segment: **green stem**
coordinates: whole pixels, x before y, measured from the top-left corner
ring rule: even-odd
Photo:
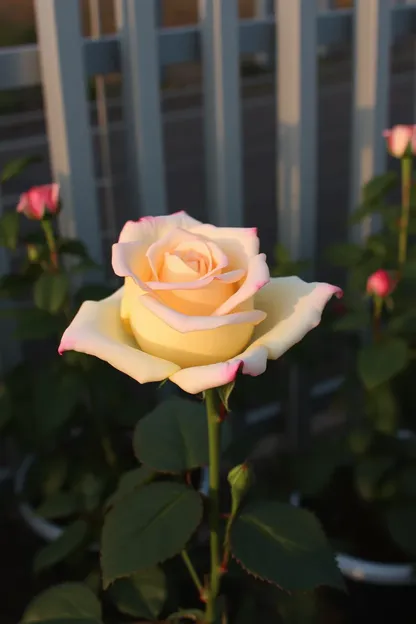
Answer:
[[[381,319],[383,307],[383,299],[378,296],[374,296],[374,302],[373,325],[373,342],[379,342],[381,335]]]
[[[183,550],[181,553],[182,558],[196,587],[198,590],[202,599],[204,596],[204,588],[192,563],[186,550]]]
[[[399,273],[401,273],[407,258],[408,234],[410,211],[411,188],[412,180],[412,157],[406,156],[401,159],[402,177],[402,207],[399,231],[398,257]]]
[[[211,565],[210,582],[207,596],[206,619],[207,624],[213,624],[216,619],[216,603],[219,590],[221,574],[220,568],[221,564],[220,557],[220,541],[219,532],[220,520],[219,507],[220,457],[220,419],[217,407],[217,398],[214,390],[209,390],[205,392],[205,397],[208,425],[209,451],[209,514],[210,548]]]
[[[58,257],[56,242],[51,220],[46,219],[42,219],[41,223],[45,236],[46,241],[49,251],[50,255],[51,267],[55,271],[59,268]]]

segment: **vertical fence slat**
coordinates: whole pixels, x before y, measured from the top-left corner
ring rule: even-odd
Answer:
[[[389,77],[390,72],[391,0],[356,0],[354,19],[354,81],[351,166],[350,208],[353,212],[360,202],[362,185],[369,181],[374,175],[382,173],[386,165],[386,151],[382,133],[388,121]],[[354,240],[361,240],[377,227],[376,219],[368,219],[354,228],[351,235]]]
[[[111,150],[109,131],[109,114],[107,93],[105,77],[98,75],[95,79],[96,96],[97,118],[99,131],[102,171],[105,185],[104,188],[104,196],[106,220],[106,230],[113,241],[117,235],[112,169]],[[90,17],[91,25],[91,34],[92,38],[99,39],[102,35],[102,18],[100,0],[89,0]]]
[[[208,214],[217,226],[241,226],[244,222],[242,191],[241,107],[240,102],[238,15],[237,0],[200,0],[199,11],[202,42],[202,55],[204,82],[204,105],[207,199]]]
[[[147,215],[166,214],[165,176],[163,156],[162,127],[160,96],[160,74],[156,17],[156,6],[153,0],[116,0],[116,14],[121,42],[124,115],[127,143],[127,162],[129,170],[129,179],[132,216]]]
[[[82,36],[80,30],[79,2],[63,2],[59,0],[35,0],[36,16],[41,68],[52,166],[54,177],[60,184],[64,208],[59,217],[60,231],[66,236],[80,238],[87,245],[92,256],[98,262],[102,261],[102,249],[93,162],[93,154],[88,104],[86,94]]]
[[[277,131],[278,153],[278,239],[289,251],[293,259],[315,259],[316,221],[316,164],[317,102],[317,4],[308,0],[278,0],[276,8],[277,66]],[[292,366],[288,372],[289,378],[287,414],[287,434],[292,448],[301,447],[309,435],[310,419],[309,380],[300,366]]]
[[[317,152],[316,148],[317,120],[317,51],[317,10],[316,3],[309,0],[277,0],[276,15],[277,43],[277,130],[278,152],[278,217],[279,239],[289,250],[293,259],[306,258],[312,261],[315,253]]]
[[[275,0],[255,0],[254,8],[255,16],[259,19],[266,19],[274,15],[274,8]],[[271,69],[273,62],[273,58],[269,54],[265,53],[260,53],[256,55],[256,63],[258,64],[259,68],[264,70]]]

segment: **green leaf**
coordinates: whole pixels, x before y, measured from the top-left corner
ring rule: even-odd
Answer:
[[[56,624],[59,622],[64,622],[80,624],[101,624],[101,606],[97,598],[89,588],[80,583],[67,583],[49,588],[37,596],[30,604],[25,611],[20,624],[36,624],[45,623]]]
[[[249,573],[259,578],[273,583],[286,590],[310,590],[323,584],[343,589],[344,584],[329,545],[317,520],[310,512],[274,501],[265,502],[257,501],[244,506],[231,527],[231,551],[238,563]]]
[[[235,381],[232,381],[218,388],[218,391],[220,399],[226,410],[228,412],[230,411],[229,404],[229,400],[233,390],[235,386]]]
[[[167,619],[168,622],[172,622],[175,624],[179,624],[184,620],[196,622],[203,622],[205,618],[205,613],[198,609],[183,609],[185,610],[180,610],[170,615]]]
[[[404,265],[403,270],[403,276],[402,274],[403,279],[408,281],[412,281],[416,279],[416,260],[410,260]]]
[[[162,610],[167,597],[167,584],[165,575],[163,571],[160,567],[154,567],[138,572],[127,579],[122,579],[118,580],[110,587],[109,592],[110,598],[121,613],[134,617],[144,618],[147,620],[156,620]]]
[[[49,458],[44,458],[40,466],[39,465],[35,466],[36,472],[41,476],[42,484],[42,494],[46,497],[50,497],[58,492],[63,487],[68,475],[68,459],[65,455],[59,454],[57,454]]]
[[[394,465],[394,458],[387,456],[364,457],[356,466],[355,471],[355,480],[356,488],[360,496],[366,501],[372,501],[380,496],[381,492],[380,486],[383,480]]]
[[[127,496],[133,493],[137,489],[151,482],[156,474],[155,472],[146,466],[142,466],[140,467],[129,471],[122,475],[119,481],[118,488],[110,498],[106,501],[106,507],[109,508],[118,503]]]
[[[279,614],[282,620],[282,624],[315,624],[317,621],[317,601],[315,593],[311,592],[303,593],[297,592],[289,594],[283,592],[279,592],[278,607]]]
[[[369,204],[380,201],[385,195],[397,186],[399,180],[398,173],[391,171],[374,177],[363,187],[363,199],[364,203]]]
[[[21,340],[38,340],[50,337],[56,337],[62,330],[62,323],[60,319],[42,310],[36,308],[30,309],[16,310],[13,318],[16,320],[16,336]]]
[[[3,298],[16,298],[25,293],[29,287],[33,284],[34,279],[32,275],[11,273],[4,275],[0,278],[0,296]]]
[[[12,405],[10,396],[7,388],[4,383],[0,383],[0,430],[7,425],[11,419],[12,415]]]
[[[78,511],[80,507],[80,501],[78,495],[73,492],[61,492],[57,492],[45,499],[37,509],[36,513],[46,519],[58,519],[67,517]]]
[[[400,338],[386,338],[381,341],[362,348],[358,354],[358,372],[365,386],[370,390],[391,379],[397,375],[407,366],[409,359],[409,351],[406,342]]]
[[[156,565],[174,556],[182,550],[200,522],[202,515],[202,501],[198,493],[182,484],[174,482],[161,482],[150,484],[141,488],[122,500],[110,510],[106,517],[102,534],[102,544],[101,559],[105,589],[116,579],[129,576],[137,572]]]
[[[88,533],[88,524],[83,520],[79,519],[67,527],[58,539],[48,544],[36,553],[34,560],[34,571],[38,573],[52,567],[58,563],[64,560],[78,549],[85,543]]]
[[[416,465],[406,465],[402,470],[399,475],[398,487],[400,491],[404,496],[412,498],[416,498]]]
[[[391,536],[396,543],[405,553],[413,558],[416,557],[416,502],[409,502],[395,505],[388,508],[385,513],[385,519]]]
[[[89,259],[89,254],[87,249],[85,245],[80,240],[66,239],[60,239],[58,246],[59,253],[71,255],[85,259]]]
[[[34,288],[34,299],[36,306],[40,309],[50,313],[55,314],[60,311],[67,298],[69,291],[69,281],[67,276],[62,273],[43,273],[36,282]]]
[[[327,256],[330,262],[336,266],[345,267],[352,267],[358,264],[361,260],[363,256],[363,249],[357,245],[350,243],[338,243],[338,244],[330,246],[327,252]]]
[[[47,371],[40,373],[37,379],[35,388],[34,405],[38,435],[43,438],[51,436],[67,423],[74,413],[78,405],[80,405],[84,399],[86,390],[85,382],[85,378],[75,370],[66,370],[62,373],[58,374],[53,370]]]
[[[390,380],[404,369],[408,363],[409,357],[409,353],[407,345],[405,341],[399,338],[391,338],[363,347],[358,354],[358,373],[364,384],[369,389],[374,388],[385,382]]]
[[[359,331],[369,326],[370,317],[369,313],[365,310],[356,311],[345,314],[344,316],[336,320],[333,324],[333,328],[335,331],[346,332],[355,331]]]
[[[155,410],[142,419],[138,424],[135,431],[133,445],[136,456],[142,462],[157,471],[174,473],[193,469],[209,464],[207,419],[203,405],[198,403],[173,397],[158,405]]]
[[[3,214],[0,218],[0,245],[12,250],[15,250],[17,246],[19,230],[19,216],[17,212],[13,211],[8,211]]]
[[[392,317],[389,323],[389,329],[393,332],[407,332],[416,333],[416,310],[411,309],[404,312],[396,316]]]
[[[11,161],[2,169],[0,177],[0,183],[3,184],[7,182],[13,178],[21,174],[28,166],[32,164],[41,162],[43,159],[39,156],[28,156],[15,159]]]
[[[92,513],[100,506],[103,492],[105,487],[105,482],[103,478],[90,471],[84,473],[76,484],[76,491],[81,495],[83,508],[88,513]]]
[[[108,297],[114,293],[114,289],[104,285],[100,284],[85,284],[78,290],[75,296],[75,299],[78,304],[80,304],[88,300],[95,301],[99,301]]]
[[[369,415],[373,422],[374,430],[389,436],[395,436],[397,432],[399,411],[398,403],[396,394],[393,390],[390,383],[385,383],[378,386],[373,391],[368,391],[367,396],[366,408]]]

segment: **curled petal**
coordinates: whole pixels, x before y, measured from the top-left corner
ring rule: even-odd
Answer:
[[[221,228],[208,224],[200,224],[191,230],[195,233],[201,235],[215,242],[224,251],[233,267],[246,268],[249,259],[259,254],[259,247],[260,243],[257,234],[257,228]]]
[[[228,262],[227,257],[218,246],[207,240],[201,236],[178,227],[170,231],[163,237],[152,244],[147,251],[147,256],[155,279],[159,276],[160,264],[163,263],[164,254],[172,250],[181,249],[183,250],[189,248],[198,251],[210,259],[212,258],[215,262],[215,268],[219,271],[227,266]]]
[[[217,309],[214,313],[215,316],[220,316],[229,313],[245,301],[250,298],[270,281],[270,275],[268,266],[266,262],[266,258],[265,254],[259,254],[249,260],[247,277],[240,289],[220,306]]]
[[[117,243],[112,246],[112,266],[115,274],[120,277],[130,277],[142,291],[150,292],[151,289],[146,285],[146,281],[150,275],[150,269],[148,266],[146,255],[147,245],[136,242],[128,243]]]
[[[141,383],[163,380],[179,370],[179,366],[169,361],[148,354],[141,351],[133,337],[125,331],[120,314],[120,307],[124,289],[122,287],[111,296],[99,302],[85,301],[72,322],[63,335],[59,349],[61,354],[65,351],[72,350],[94,356],[106,362]]]
[[[334,295],[341,297],[343,292],[337,287],[324,283],[307,283],[297,277],[289,277],[285,278],[272,278],[269,284],[259,291],[255,298],[255,306],[267,312],[267,319],[255,331],[252,342],[252,347],[261,345],[267,347],[269,359],[277,359],[320,323],[322,312],[330,298]]]
[[[244,275],[244,270],[236,270],[224,273],[215,276],[208,276],[187,282],[158,282],[150,281],[146,283],[148,287],[153,290],[193,290],[200,289],[208,285],[216,279],[229,284],[239,281]]]
[[[238,372],[252,376],[256,376],[261,374],[266,370],[267,364],[267,348],[260,346],[255,347],[250,347],[240,355],[228,361],[204,366],[185,368],[172,375],[170,379],[185,391],[191,394],[196,394],[211,388],[218,387],[234,381]]]
[[[140,297],[140,303],[157,317],[173,329],[181,333],[185,333],[199,331],[205,331],[219,328],[228,325],[245,324],[256,325],[262,322],[266,317],[266,313],[261,310],[252,310],[239,312],[222,316],[192,316],[178,312],[166,306],[161,302],[149,295],[144,295]]]
[[[144,217],[136,221],[128,221],[122,229],[118,242],[122,243],[127,242],[147,241],[148,243],[158,240],[174,228],[182,228],[186,230],[190,230],[202,224],[188,215],[185,210],[165,216],[152,216]]]

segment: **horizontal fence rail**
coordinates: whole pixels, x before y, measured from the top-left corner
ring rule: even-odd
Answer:
[[[31,87],[41,85],[41,76],[39,54],[39,47],[35,44],[0,49],[0,91]],[[199,26],[190,26],[158,29],[158,53],[161,66],[166,66],[184,63],[201,61],[201,30]],[[120,40],[118,35],[107,35],[97,39],[84,39],[83,43],[85,63],[85,70],[87,77],[121,72]],[[317,45],[326,47],[352,43],[353,37],[354,10],[349,9],[336,10],[317,14]],[[241,55],[249,55],[259,53],[269,53],[274,46],[275,38],[275,21],[273,17],[258,19],[247,19],[239,21],[239,51]],[[407,35],[416,34],[416,5],[399,5],[391,9],[391,37],[392,43]]]

